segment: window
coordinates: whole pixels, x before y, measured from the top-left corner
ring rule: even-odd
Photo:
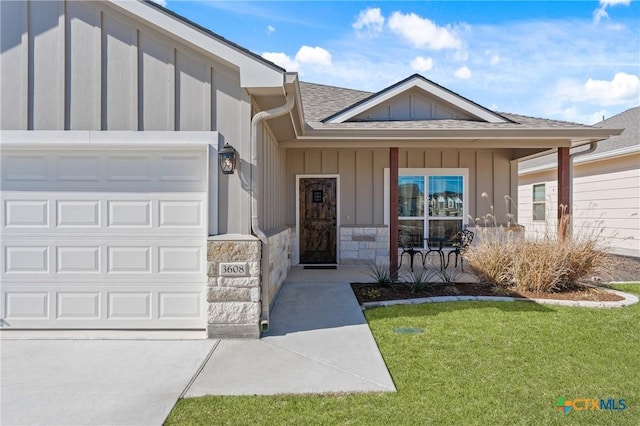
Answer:
[[[533,186],[533,201],[532,212],[534,221],[544,221],[546,217],[545,218],[546,206],[545,201],[546,197],[545,192],[545,184],[538,184]]]
[[[468,169],[399,169],[398,194],[399,230],[410,235],[415,245],[424,245],[424,237],[434,237],[450,239],[466,225],[467,209],[467,189]]]

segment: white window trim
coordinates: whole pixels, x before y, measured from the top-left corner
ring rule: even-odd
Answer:
[[[428,191],[428,176],[463,176],[463,209],[462,224],[463,228],[468,225],[469,209],[469,168],[401,168],[397,171],[399,176],[425,176],[425,190]],[[385,167],[384,172],[384,224],[389,226],[390,222],[390,207],[389,203],[390,185],[390,169]]]
[[[532,219],[533,222],[546,222],[547,218],[547,188],[546,183],[540,183],[536,184],[532,184],[532,199],[531,203],[532,211],[531,209]],[[544,196],[542,201],[535,201],[535,186],[542,186],[544,189]],[[535,213],[535,204],[542,204],[544,207],[543,211],[545,216],[544,219],[536,218]]]

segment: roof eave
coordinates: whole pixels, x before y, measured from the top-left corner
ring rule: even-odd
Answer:
[[[127,15],[143,20],[145,24],[171,37],[180,39],[182,41],[208,53],[221,62],[230,64],[238,68],[240,75],[240,83],[243,88],[271,88],[283,86],[285,70],[250,51],[217,35],[193,22],[161,6],[149,1],[109,0],[108,3]]]

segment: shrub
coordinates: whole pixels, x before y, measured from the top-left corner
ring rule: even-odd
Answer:
[[[393,282],[390,265],[387,263],[369,263],[367,275],[373,279],[379,286],[390,286]]]
[[[562,240],[557,240],[546,238],[539,241],[506,241],[500,242],[489,239],[469,248],[465,256],[467,262],[474,271],[482,280],[491,284],[505,287],[514,285],[517,290],[537,292],[553,292],[576,285],[580,280],[592,276],[605,263],[606,255],[597,249],[595,242],[591,240],[580,241],[569,238]]]
[[[412,272],[408,273],[404,278],[412,293],[418,293],[424,291],[427,286],[434,281],[435,272],[431,269],[415,268]]]

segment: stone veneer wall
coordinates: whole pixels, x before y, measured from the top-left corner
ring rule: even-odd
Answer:
[[[208,306],[207,310],[208,334],[210,338],[259,338],[260,334],[261,297],[260,288],[261,242],[256,237],[249,235],[224,234],[219,236],[209,237],[207,251],[207,271],[208,275],[207,298]],[[246,262],[248,266],[248,275],[239,277],[219,277],[219,266],[220,262]]]
[[[389,245],[388,226],[372,227],[346,227],[342,226],[339,231],[339,263],[345,265],[376,263],[389,263]]]
[[[269,247],[269,269],[270,273],[269,290],[269,302],[271,306],[278,292],[286,277],[291,265],[290,252],[289,254],[290,244],[290,228],[283,231],[272,235],[268,237]]]

